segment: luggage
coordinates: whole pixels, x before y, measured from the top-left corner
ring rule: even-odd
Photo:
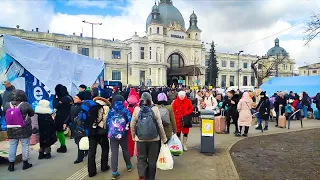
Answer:
[[[314,113],[314,115],[315,119],[320,120],[320,114],[319,110],[315,110]]]
[[[282,116],[279,116],[278,121],[278,127],[281,128],[286,128],[286,117],[284,115],[280,115]]]
[[[224,114],[224,111],[221,111],[221,115],[219,116],[215,116],[214,121],[215,121],[214,126],[215,132],[219,134],[220,133],[225,133],[226,126],[226,122]]]

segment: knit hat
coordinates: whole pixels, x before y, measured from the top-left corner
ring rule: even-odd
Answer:
[[[86,100],[86,93],[84,91],[79,93],[75,96],[79,97],[79,98],[81,101]]]
[[[135,104],[139,103],[139,100],[136,95],[132,95],[128,97],[127,102],[130,104]]]
[[[186,96],[186,92],[184,91],[179,91],[178,96],[182,97],[180,96]]]
[[[50,107],[50,102],[47,100],[40,100],[38,104],[35,108],[35,113],[42,114],[52,114],[53,110]]]
[[[80,88],[87,89],[87,86],[83,84],[82,84],[78,87]]]
[[[108,99],[112,96],[111,95],[112,90],[108,88],[109,89],[104,89],[100,92],[100,96],[106,99]]]
[[[261,95],[266,96],[266,91],[262,91],[260,94],[260,96],[263,96]]]
[[[158,94],[157,98],[158,102],[164,101],[167,102],[168,101],[167,97],[165,93],[161,93],[159,94]]]
[[[146,92],[143,92],[141,96],[140,100],[143,101],[149,100],[152,101],[152,95],[151,97],[150,93]]]
[[[125,102],[124,101],[124,97],[121,95],[115,95],[112,99],[112,101],[113,103],[119,101]]]

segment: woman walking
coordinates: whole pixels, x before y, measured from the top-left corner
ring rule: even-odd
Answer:
[[[251,98],[250,97],[248,92],[244,92],[246,93],[243,93],[242,97],[239,102],[237,106],[237,108],[239,112],[239,117],[238,121],[239,131],[241,135],[241,133],[243,128],[244,128],[244,132],[242,135],[242,136],[247,137],[250,125],[251,125],[252,117],[251,109],[253,102]]]
[[[16,152],[20,140],[22,145],[22,150],[23,170],[30,168],[33,165],[28,162],[29,156],[29,150],[30,136],[32,135],[32,131],[31,118],[34,114],[34,112],[32,108],[28,102],[27,96],[25,92],[21,90],[13,90],[11,94],[11,102],[7,102],[4,106],[4,110],[7,123],[7,134],[9,141],[10,146],[9,147],[9,165],[8,170],[12,172],[14,169],[14,165],[16,157]]]

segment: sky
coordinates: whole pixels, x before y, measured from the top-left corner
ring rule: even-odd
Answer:
[[[201,40],[206,43],[214,42],[218,52],[235,53],[241,50],[246,54],[258,55],[261,56],[266,54],[268,50],[274,46],[274,39],[278,37],[280,40],[280,46],[286,49],[289,53],[291,58],[295,59],[298,66],[320,62],[320,36],[312,41],[308,46],[304,46],[303,38],[306,24],[312,13],[319,13],[320,4],[320,0],[172,0],[174,6],[178,8],[184,17],[186,28],[189,26],[189,18],[193,10],[198,15],[198,26],[202,31],[202,35]],[[145,35],[145,26],[146,20],[155,2],[154,0],[106,0],[102,1],[86,0],[1,0],[1,9],[3,13],[0,16],[0,26],[11,27],[18,25],[23,29],[29,30],[37,28],[41,31],[45,32],[48,30],[55,33],[68,34],[76,33],[78,36],[82,31],[85,36],[91,37],[91,25],[82,23],[82,20],[93,22],[102,23],[102,25],[94,27],[94,36],[97,38],[125,40],[131,38],[136,31],[140,37]]]

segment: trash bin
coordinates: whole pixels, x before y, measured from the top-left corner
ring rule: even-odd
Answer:
[[[212,110],[202,110],[201,112],[200,110],[201,126],[201,142],[200,152],[203,153],[214,153],[214,111]]]

